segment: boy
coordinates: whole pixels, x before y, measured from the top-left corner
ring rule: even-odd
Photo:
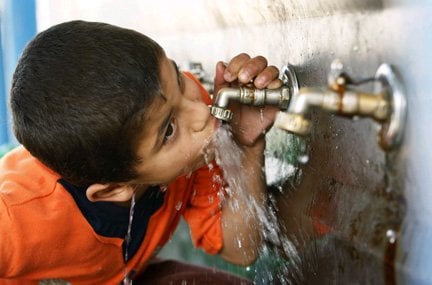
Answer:
[[[151,262],[158,249],[167,242],[182,215],[189,224],[194,244],[213,254],[219,254],[228,261],[239,264],[249,264],[255,260],[261,239],[259,223],[255,216],[241,214],[246,205],[245,197],[236,193],[226,195],[219,168],[206,166],[214,157],[212,139],[218,124],[210,114],[208,106],[211,102],[206,92],[190,74],[179,72],[176,65],[154,41],[139,33],[106,24],[75,21],[55,26],[39,34],[25,49],[14,74],[10,101],[16,137],[22,145],[5,156],[0,163],[0,278],[28,280],[63,279],[75,284],[119,284],[125,277],[160,284],[157,277],[150,277],[157,271]],[[271,125],[276,110],[265,107],[263,120],[260,109],[243,106],[232,106],[236,108],[232,125],[233,135],[244,153],[242,165],[247,181],[247,194],[259,203],[265,203],[265,182],[262,175],[264,140],[261,133]],[[221,62],[216,65],[215,92],[223,86],[235,86],[252,82],[258,88],[280,88],[277,68],[268,65],[263,57],[252,58],[241,53],[226,66]],[[133,210],[132,228],[128,230],[129,214]],[[228,201],[234,199],[240,208],[230,207]],[[131,200],[137,204],[131,209]],[[125,238],[130,230],[130,238]]]

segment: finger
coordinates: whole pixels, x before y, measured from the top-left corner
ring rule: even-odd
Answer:
[[[269,84],[278,79],[279,75],[279,71],[277,67],[273,66],[268,66],[258,74],[254,81],[254,86],[260,89],[264,88],[269,87]]]
[[[264,107],[263,116],[263,121],[267,122],[266,129],[267,130],[270,128],[275,119],[276,114],[281,111],[280,110],[278,107],[272,106],[266,106]]]
[[[264,70],[265,70],[267,65],[267,59],[261,56],[257,56],[244,63],[239,72],[238,77],[239,82],[246,84],[252,80],[257,76]]]
[[[245,63],[250,60],[250,56],[246,53],[242,53],[232,58],[227,67],[224,74],[224,77],[227,82],[231,82],[235,81],[238,77],[238,74],[240,70]]]
[[[271,89],[275,89],[280,88],[283,84],[282,80],[278,79],[276,79],[274,80],[268,84],[266,88]]]
[[[220,89],[224,87],[228,87],[229,83],[224,79],[224,74],[226,69],[226,65],[224,62],[220,61],[216,64],[216,68],[214,82],[214,94],[218,94],[217,93]]]

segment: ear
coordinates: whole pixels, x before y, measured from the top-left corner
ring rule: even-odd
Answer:
[[[93,202],[99,201],[116,202],[125,202],[131,200],[134,193],[135,189],[134,185],[128,184],[97,184],[97,183],[89,186],[86,191],[86,195],[89,200]]]

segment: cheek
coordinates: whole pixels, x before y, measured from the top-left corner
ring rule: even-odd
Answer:
[[[203,148],[203,145],[196,142],[202,142],[199,140],[188,140],[188,143],[183,144],[183,148],[176,153],[174,161],[171,161],[171,164],[176,166],[182,174],[186,174],[191,171],[196,170],[197,166],[201,166],[204,159],[202,148]]]
[[[195,101],[202,101],[202,98],[201,93],[198,87],[194,81],[186,76],[185,77],[185,96],[189,99]]]

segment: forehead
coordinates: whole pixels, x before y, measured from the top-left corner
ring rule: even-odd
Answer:
[[[171,60],[164,55],[160,59],[159,76],[161,91],[158,96],[155,96],[148,106],[146,114],[144,118],[144,123],[146,128],[149,128],[154,125],[154,119],[160,117],[163,112],[163,108],[167,103],[171,93],[174,91],[173,80],[175,83],[175,78],[173,78],[173,73],[175,74]]]
[[[160,64],[160,79],[161,85],[163,92],[163,94],[170,94],[173,90],[173,83],[177,82],[176,81],[175,75],[176,75],[175,69],[173,63],[173,61],[164,55],[161,59]]]
[[[161,96],[156,96],[153,101],[149,106],[143,121],[143,131],[140,138],[138,148],[138,154],[141,159],[146,159],[146,157],[154,151],[153,149],[159,136],[160,128],[163,124],[164,121],[169,114],[171,109],[171,98],[176,86],[175,70],[171,60],[164,56],[160,60],[160,82],[162,90]]]

